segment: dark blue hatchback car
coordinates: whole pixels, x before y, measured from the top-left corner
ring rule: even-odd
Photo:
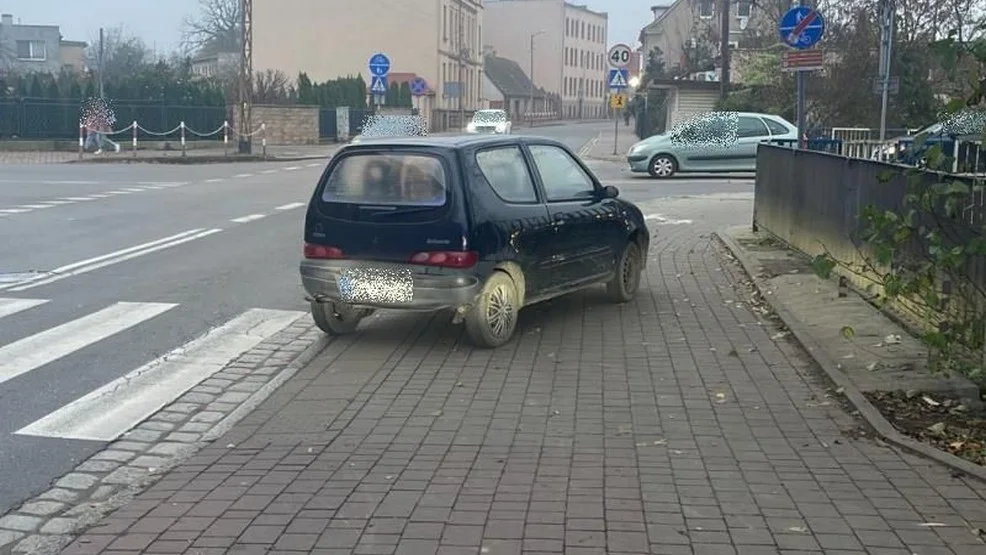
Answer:
[[[613,302],[628,302],[635,296],[646,261],[650,237],[639,208],[620,198],[617,188],[603,185],[567,146],[551,139],[510,135],[504,136],[406,137],[368,140],[341,148],[324,170],[307,209],[304,236],[304,257],[299,270],[315,322],[324,332],[335,335],[353,332],[361,320],[377,309],[438,311],[452,309],[455,323],[464,322],[472,343],[487,349],[505,344],[513,335],[520,308],[589,286],[604,284]]]

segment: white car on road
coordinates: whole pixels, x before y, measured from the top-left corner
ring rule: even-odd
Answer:
[[[472,120],[466,127],[467,133],[474,134],[484,133],[499,134],[511,134],[512,125],[505,111],[501,109],[485,109],[475,112]]]

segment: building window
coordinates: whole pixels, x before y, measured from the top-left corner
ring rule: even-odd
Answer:
[[[448,40],[448,7],[443,5],[443,39],[446,43]]]
[[[729,41],[728,43],[730,50],[734,50],[739,48],[739,44],[738,41]]]
[[[584,21],[582,21],[581,24],[581,38],[584,39],[586,38],[586,26]]]
[[[46,42],[42,40],[16,40],[17,55],[18,59],[32,61],[47,61]]]
[[[752,8],[752,0],[739,0],[737,3],[737,16],[749,18],[751,16]]]
[[[699,16],[703,18],[711,18],[713,15],[713,0],[699,0]]]

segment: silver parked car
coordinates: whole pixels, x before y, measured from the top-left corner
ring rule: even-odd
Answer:
[[[649,137],[633,145],[628,152],[626,158],[632,172],[647,173],[654,177],[667,178],[679,172],[744,172],[755,171],[757,146],[762,142],[777,141],[789,145],[799,140],[796,126],[778,116],[768,114],[740,112],[710,112],[682,122],[668,132]]]

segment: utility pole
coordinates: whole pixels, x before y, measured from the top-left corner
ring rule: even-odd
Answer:
[[[105,39],[104,28],[99,28],[99,40],[98,63],[98,75],[99,95],[101,99],[105,99],[104,82],[104,68],[105,46]]]
[[[721,0],[721,5],[720,9],[721,15],[720,24],[721,42],[720,46],[721,56],[720,97],[721,101],[727,98],[730,86],[730,75],[731,55],[729,43],[730,33],[730,0]]]
[[[238,151],[242,154],[249,154],[252,149],[252,139],[250,135],[253,131],[251,122],[252,82],[252,10],[253,0],[240,0],[241,20],[241,43],[240,70],[238,93],[239,116],[237,120],[239,133]]]
[[[458,119],[458,123],[460,128],[464,126],[464,109],[465,81],[464,77],[465,69],[465,48],[464,37],[465,21],[464,4],[465,0],[458,0],[457,45],[456,45],[458,57],[458,110],[459,114]]]
[[[534,40],[538,33],[535,33],[530,36],[530,95],[528,107],[528,115],[529,125],[533,128],[534,98],[535,94],[534,73],[534,52],[535,42]]]
[[[881,34],[879,69],[879,77],[881,81],[881,94],[880,141],[886,141],[886,126],[891,79],[891,56],[895,23],[895,0],[881,0],[880,22]]]
[[[806,83],[807,75],[805,71],[796,71],[796,93],[797,97],[796,104],[796,114],[798,134],[798,142],[799,148],[806,148],[807,144],[803,142],[807,128],[807,118],[806,114],[807,108]],[[808,6],[807,0],[799,0],[799,6]]]

